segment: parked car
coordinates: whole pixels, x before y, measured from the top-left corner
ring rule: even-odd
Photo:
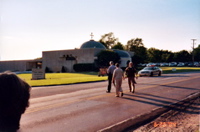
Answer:
[[[144,67],[148,64],[143,63],[145,64],[142,64],[143,68]]]
[[[195,65],[191,62],[190,61],[187,65],[187,66],[192,67]]]
[[[162,72],[162,69],[158,68],[160,67],[154,66],[148,66],[144,68],[138,72],[138,75],[141,76],[151,76],[156,75],[161,76]]]
[[[169,63],[160,63],[160,66],[169,66]]]
[[[185,66],[185,64],[181,62],[179,62],[177,66],[180,67]]]
[[[174,67],[172,66],[177,66],[177,63],[176,62],[173,62],[169,63],[169,66]]]
[[[155,63],[149,63],[145,65],[148,67],[149,66],[155,66],[157,64]]]
[[[193,64],[195,65],[193,66],[200,67],[200,63],[197,62]]]

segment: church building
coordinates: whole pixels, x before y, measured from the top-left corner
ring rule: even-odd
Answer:
[[[0,72],[7,71],[5,70],[16,71],[25,71],[30,70],[33,68],[40,68],[53,72],[62,72],[63,68],[65,72],[75,72],[73,68],[74,64],[87,63],[94,63],[97,58],[97,54],[101,51],[106,49],[106,47],[102,44],[92,39],[88,41],[84,43],[83,43],[79,49],[60,50],[54,51],[43,51],[42,54],[42,59],[37,60],[33,60],[13,61],[0,61]],[[120,56],[120,67],[126,67],[128,61],[131,61],[131,56],[134,56],[133,52],[129,52],[122,50],[112,50],[115,52]]]
[[[65,50],[53,51],[44,51],[42,57],[42,66],[45,70],[47,67],[50,71],[57,72],[62,72],[60,71],[64,68],[67,72],[74,72],[73,66],[74,64],[85,63],[94,63],[97,58],[97,55],[100,51],[105,50],[106,50],[106,47],[102,44],[93,40],[91,40],[86,42],[81,45],[80,49]],[[122,67],[126,67],[127,63],[127,61],[131,61],[131,57],[130,53],[127,52],[122,50],[114,50],[114,52],[115,52],[120,56],[121,62],[120,66]]]

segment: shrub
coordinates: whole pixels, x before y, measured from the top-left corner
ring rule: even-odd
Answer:
[[[76,72],[80,72],[91,71],[98,71],[98,69],[95,65],[94,63],[81,63],[77,64],[74,64],[73,68]]]
[[[52,73],[52,72],[49,67],[46,67],[45,69],[45,73]]]
[[[61,72],[64,73],[68,72],[67,71],[67,68],[64,66],[62,66]]]

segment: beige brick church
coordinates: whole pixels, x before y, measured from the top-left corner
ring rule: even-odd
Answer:
[[[42,54],[42,59],[29,60],[13,61],[0,61],[0,72],[7,71],[5,70],[16,71],[25,71],[30,70],[33,68],[37,68],[48,69],[49,71],[56,72],[61,72],[64,68],[66,72],[74,72],[73,66],[74,64],[85,63],[94,63],[98,53],[103,50],[106,50],[106,47],[102,44],[92,39],[88,41],[84,43],[83,43],[79,49],[62,50],[52,51],[43,51]],[[133,56],[133,52],[129,52],[121,50],[113,50],[120,56],[121,62],[120,66],[122,67],[126,67],[127,61],[131,61],[131,56]]]

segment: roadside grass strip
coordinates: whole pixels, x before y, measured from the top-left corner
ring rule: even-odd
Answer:
[[[70,84],[86,82],[101,81],[107,80],[107,78],[106,76],[102,77],[98,77],[96,72],[96,76],[94,73],[46,73],[45,78],[46,79],[35,80],[31,80],[32,76],[32,74],[19,74],[18,76],[22,79],[26,81],[29,85],[34,86],[44,86],[59,85]]]
[[[200,71],[200,67],[160,67],[163,71],[164,74],[171,73],[176,73],[187,72]]]

